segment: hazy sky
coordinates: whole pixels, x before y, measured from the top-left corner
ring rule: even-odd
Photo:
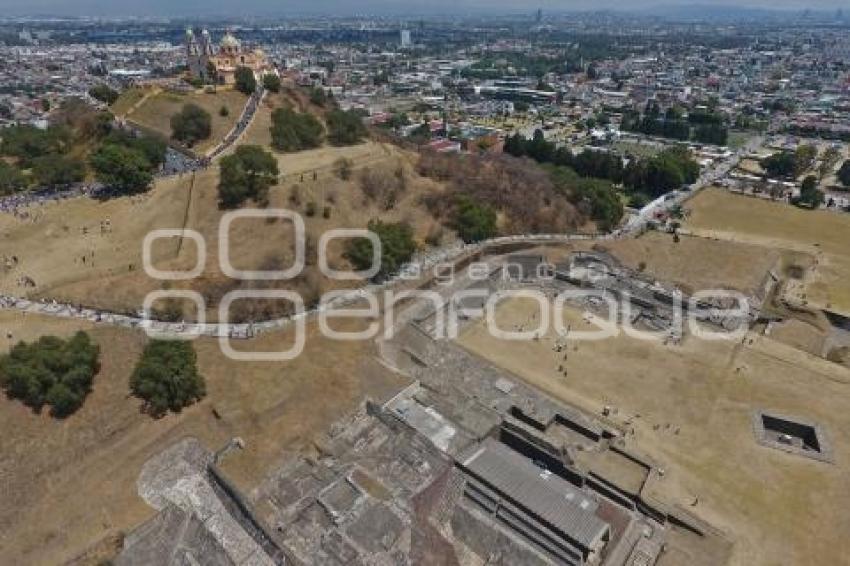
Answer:
[[[464,13],[501,13],[521,11],[531,12],[538,8],[553,11],[596,10],[604,9],[623,10],[661,6],[684,5],[719,6],[723,5],[785,9],[833,9],[844,7],[850,13],[850,0],[742,0],[738,2],[727,0],[586,0],[0,0],[0,18],[4,15],[113,16],[124,15],[151,16],[186,16],[206,14],[218,16],[230,14],[234,16],[321,13],[343,15],[363,13],[415,14]]]

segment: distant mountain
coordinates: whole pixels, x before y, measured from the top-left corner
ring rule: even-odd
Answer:
[[[668,4],[636,9],[630,12],[638,14],[656,16],[667,20],[690,21],[725,21],[734,22],[799,21],[803,11],[799,9],[778,9],[720,4]],[[825,18],[834,16],[834,12],[816,12],[812,11],[805,17],[821,21]]]

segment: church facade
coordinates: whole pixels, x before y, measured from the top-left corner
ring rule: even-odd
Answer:
[[[237,68],[244,67],[251,69],[259,81],[264,74],[276,73],[274,67],[270,64],[262,50],[258,49],[251,50],[243,49],[240,41],[232,34],[228,32],[223,36],[218,46],[214,45],[209,33],[205,28],[198,37],[190,27],[186,33],[186,50],[189,73],[194,78],[219,84],[233,84],[235,80],[235,73]]]

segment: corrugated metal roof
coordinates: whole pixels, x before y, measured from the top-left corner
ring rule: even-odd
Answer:
[[[487,439],[484,443],[471,447],[458,457],[459,464],[470,472],[525,508],[577,543],[588,548],[604,534],[610,525],[595,515],[598,504],[583,492],[559,476],[537,466],[525,457],[493,439]]]

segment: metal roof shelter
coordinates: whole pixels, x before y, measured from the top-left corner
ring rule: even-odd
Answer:
[[[581,490],[559,476],[538,466],[526,457],[494,439],[487,439],[483,443],[471,447],[458,456],[456,465],[466,472],[468,479],[466,495],[512,528],[548,552],[572,564],[583,564],[589,556],[602,548],[610,535],[610,525],[596,515],[597,503]]]

